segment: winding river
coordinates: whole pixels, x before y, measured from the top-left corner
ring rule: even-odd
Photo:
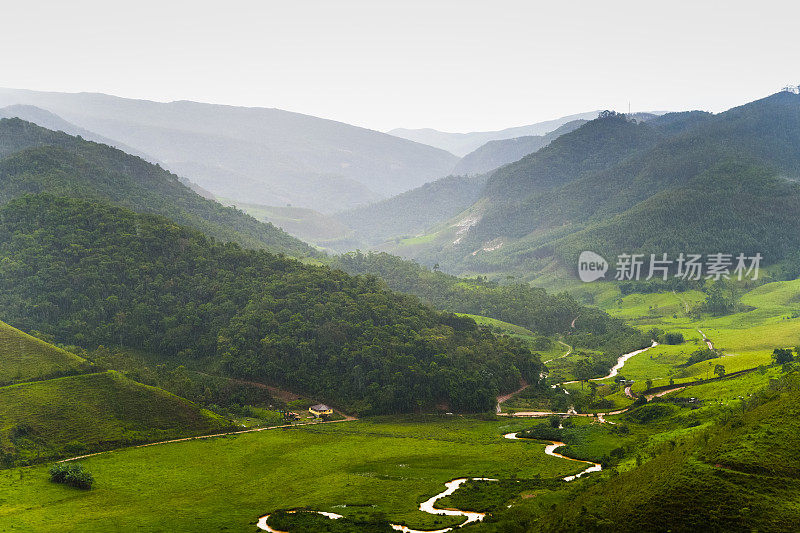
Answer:
[[[445,483],[445,490],[423,502],[419,507],[420,511],[441,516],[462,516],[465,520],[460,525],[437,530],[415,530],[399,524],[391,524],[392,529],[404,533],[445,533],[464,526],[484,519],[486,513],[464,511],[457,509],[440,509],[435,507],[436,502],[452,494],[464,483],[469,480],[492,481],[497,481],[489,478],[457,478]],[[587,464],[587,468],[576,474],[564,477],[563,481],[570,482],[584,475],[602,470],[602,464],[571,458],[554,451],[566,444],[559,441],[550,441],[545,448],[544,453],[551,456]],[[600,378],[594,378],[590,381],[598,381],[615,377],[629,359],[658,345],[657,341],[653,340],[651,346],[624,354],[618,358],[616,363],[610,370],[609,374]],[[257,528],[272,533],[287,533],[270,527],[267,522],[270,515],[264,515],[257,521]],[[565,413],[532,412],[528,413],[515,413],[516,416],[546,416],[552,414],[572,415],[577,413]],[[299,511],[303,512],[314,512],[331,519],[341,519],[342,515],[327,512],[315,511]],[[601,422],[607,422],[602,416],[623,413],[625,409],[597,415]],[[500,404],[504,401],[520,391],[498,398],[497,410],[500,414]],[[516,432],[505,434],[504,438],[511,440],[526,440],[519,438]],[[577,381],[563,383],[577,383]],[[571,353],[571,347],[567,354]]]
[[[439,493],[420,504],[419,510],[430,514],[444,516],[460,516],[465,518],[464,522],[456,526],[435,530],[415,530],[403,525],[391,524],[392,529],[405,533],[445,533],[478,521],[482,521],[487,513],[464,511],[457,509],[442,509],[434,507],[437,501],[453,494],[461,485],[469,480],[480,481],[498,481],[491,478],[458,478],[445,483],[445,490]],[[601,464],[570,458],[554,451],[565,444],[559,441],[550,441],[543,451],[548,455],[571,461],[581,462],[591,466],[574,475],[564,477],[563,481],[570,482],[586,474],[602,470]],[[268,525],[269,514],[259,518],[257,525],[259,529],[272,533],[289,533],[284,531],[276,530]],[[335,513],[316,511],[297,511],[301,512],[313,512],[331,519],[339,519],[344,516]],[[502,436],[510,440],[528,440],[519,438],[516,431]]]
[[[618,358],[616,363],[610,370],[609,374],[602,377],[588,379],[590,381],[599,381],[615,377],[623,367],[627,361],[627,360],[652,348],[658,346],[658,342],[653,339],[651,346],[650,346],[624,354]],[[553,389],[560,385],[580,383],[580,380],[574,380],[552,385]]]

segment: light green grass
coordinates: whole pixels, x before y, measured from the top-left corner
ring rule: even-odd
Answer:
[[[437,235],[436,233],[430,233],[428,234],[424,234],[413,237],[402,239],[399,244],[401,246],[414,246],[418,245],[425,244],[432,242],[436,239]]]
[[[666,398],[680,396],[685,397],[690,396],[705,401],[721,403],[726,405],[740,397],[746,398],[753,392],[764,387],[769,380],[779,377],[781,373],[779,368],[767,368],[764,374],[757,372],[749,373],[731,378],[692,386],[686,389],[668,394]]]
[[[676,294],[671,292],[647,294],[631,294],[621,298],[611,299],[606,299],[606,310],[611,314],[619,318],[630,320],[678,316],[685,317],[688,311],[705,299],[705,294],[699,291],[686,291]]]
[[[676,382],[712,377],[714,364],[722,364],[729,373],[771,363],[773,349],[780,347],[793,347],[800,344],[800,280],[767,283],[742,294],[740,301],[745,310],[725,316],[703,314],[698,317],[680,310],[699,306],[705,295],[697,290],[675,293],[635,294],[611,297],[604,291],[603,308],[613,316],[624,319],[645,332],[654,326],[664,331],[682,332],[688,343],[675,347],[659,347],[630,359],[620,373],[638,381],[651,378],[656,386],[666,384],[671,376]],[[670,369],[670,360],[679,365],[679,358],[687,356],[690,352],[703,346],[698,330],[702,330],[718,349],[726,356],[697,364],[685,369]],[[641,382],[634,385],[634,392],[645,389]]]
[[[471,318],[480,325],[490,326],[504,333],[521,335],[534,336],[534,333],[529,329],[496,319],[479,315],[476,315],[464,313],[456,313],[457,315]]]
[[[580,471],[584,465],[544,455],[542,444],[504,440],[502,433],[521,429],[524,425],[511,421],[485,422],[457,417],[439,418],[428,417],[423,421],[409,420],[347,422],[286,430],[272,430],[236,436],[120,450],[81,461],[96,479],[95,487],[87,492],[49,483],[44,466],[0,472],[0,530],[41,531],[53,529],[55,516],[60,531],[255,531],[253,524],[259,516],[277,509],[304,506],[345,514],[367,511],[386,514],[389,520],[425,528],[454,522],[417,511],[418,503],[444,489],[444,483],[456,477],[473,476],[506,478],[557,477]]]
[[[109,448],[121,445],[202,434],[221,430],[230,426],[224,419],[166,391],[134,382],[113,371],[59,378],[0,387],[0,445],[10,459],[19,462],[34,461]],[[71,450],[68,444],[80,442],[84,448]]]
[[[20,331],[7,324],[0,322],[0,385],[35,380],[39,380],[54,376],[88,371],[91,365],[82,358]]]

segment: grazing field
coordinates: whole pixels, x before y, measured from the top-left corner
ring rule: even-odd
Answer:
[[[681,333],[685,342],[673,345],[663,343],[629,359],[618,375],[634,382],[631,387],[632,394],[642,394],[647,388],[702,381],[717,377],[720,366],[727,376],[735,372],[771,366],[774,348],[791,348],[800,345],[800,280],[768,283],[748,291],[739,288],[738,311],[718,316],[705,312],[700,307],[706,296],[701,290],[623,295],[613,284],[593,292],[596,301],[615,317],[624,319],[642,330],[656,336],[666,333]],[[610,379],[594,381],[595,390],[582,383],[570,383],[562,386],[569,392],[565,399],[553,402],[553,398],[538,397],[526,391],[511,398],[501,405],[504,412],[553,410],[565,412],[569,403],[581,412],[605,412],[630,407],[634,399],[627,395],[624,387],[618,386]],[[769,367],[766,372],[756,372],[740,378],[717,381],[704,385],[703,389],[718,391],[707,397],[724,402],[727,396],[747,395],[749,389],[765,386],[779,371]],[[592,352],[576,350],[566,356],[547,361],[550,383],[564,383],[575,379],[575,367]],[[717,351],[709,360],[697,354],[707,348],[705,335]]]
[[[712,377],[714,366],[720,364],[724,366],[727,373],[771,364],[773,349],[781,347],[792,348],[800,344],[800,280],[767,283],[743,293],[739,298],[741,310],[727,315],[717,316],[697,311],[705,295],[697,290],[674,293],[634,294],[603,298],[604,309],[614,316],[625,319],[645,331],[655,327],[663,331],[682,333],[688,342],[677,346],[660,346],[628,361],[621,374],[633,379],[651,378],[655,385],[664,385],[671,376],[676,381]],[[682,364],[681,357],[687,357],[693,351],[703,347],[702,337],[698,330],[702,331],[724,356],[682,368],[674,367],[670,373],[670,365]],[[681,312],[679,303],[686,306],[685,312]],[[634,386],[634,391],[641,389],[639,384]]]
[[[679,317],[685,317],[691,308],[702,302],[705,298],[705,294],[699,291],[694,290],[678,293],[669,292],[645,294],[631,294],[621,298],[606,299],[604,307],[606,311],[615,316],[635,323],[640,321],[644,322],[648,320],[661,319],[675,315]]]
[[[416,510],[420,502],[443,490],[446,481],[463,476],[530,479],[538,475],[549,479],[580,472],[586,465],[545,455],[542,444],[504,440],[501,434],[522,429],[526,424],[516,421],[487,421],[458,417],[428,417],[343,422],[284,430],[276,429],[254,433],[114,451],[80,461],[95,477],[95,487],[88,492],[50,483],[44,466],[0,471],[0,531],[24,531],[49,529],[57,516],[59,531],[122,531],[145,530],[180,531],[254,531],[257,517],[275,510],[305,506],[350,516],[366,513],[424,529],[453,524],[452,519],[433,516]]]
[[[43,379],[56,376],[89,371],[91,366],[87,361],[75,355],[29,335],[0,321],[0,385]]]
[[[484,316],[464,313],[456,313],[457,315],[471,318],[480,325],[485,325],[494,328],[500,332],[504,333],[521,335],[534,336],[533,332],[526,328],[519,326],[500,320]]]
[[[115,372],[104,372],[58,378],[0,387],[0,444],[3,450],[3,463],[22,464],[101,450],[124,445],[212,432],[230,428],[230,423],[220,417],[166,391],[134,382]]]

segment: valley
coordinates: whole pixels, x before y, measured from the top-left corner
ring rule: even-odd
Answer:
[[[484,24],[459,26],[470,5],[450,6],[443,25],[439,6],[350,5],[345,2],[319,24],[313,21],[325,2],[285,20],[277,3],[259,17],[235,15],[252,26],[218,46],[230,9],[217,8],[212,32],[192,17],[202,6],[186,7],[170,32],[187,43],[202,33],[203,43],[165,71],[149,63],[161,82],[127,92],[154,99],[0,87],[0,532],[216,531],[289,533],[794,532],[800,512],[800,88],[729,87],[702,101],[703,81],[656,100],[663,82],[637,89],[627,71],[607,68],[609,56],[630,62],[671,9],[643,21],[621,18],[608,23],[577,10],[555,35],[544,26],[551,6],[505,11],[502,36]],[[530,37],[580,51],[559,65],[559,79],[588,56],[593,68],[573,68],[588,80],[555,88],[548,57],[519,45]],[[169,80],[191,77],[224,57],[227,67],[208,70],[219,85],[195,78],[192,94],[222,103],[170,99]],[[414,22],[389,51],[378,46],[390,29],[368,33],[362,19],[379,13],[384,20]],[[82,54],[57,55],[88,34],[65,17],[69,37],[45,47],[72,69]],[[647,55],[635,75],[680,80],[668,60]],[[601,80],[623,80],[641,102],[575,114],[629,94]],[[117,43],[106,35],[108,76],[139,54],[111,54]],[[684,42],[662,36],[677,56],[692,32],[693,15],[676,18]],[[726,65],[699,54],[682,63],[689,73],[694,62],[723,79]],[[625,48],[596,56],[585,33],[621,42]],[[320,116],[291,111],[295,98],[314,101]],[[376,54],[345,65],[335,59],[374,46]],[[306,55],[297,65],[270,63],[275,55]],[[718,16],[703,26],[703,38],[719,31]],[[268,51],[249,45],[283,34]],[[757,61],[766,65],[782,48],[774,46]],[[130,41],[163,48],[140,32]],[[147,77],[134,70],[124,74],[145,84]],[[410,67],[429,60],[424,77]],[[703,111],[685,103],[717,102]],[[353,99],[348,113],[332,104]],[[462,120],[475,128],[451,133]]]
[[[414,415],[375,417],[330,425],[320,424],[238,431],[209,438],[184,440],[152,446],[127,448],[78,459],[98,480],[92,491],[66,499],[59,495],[72,489],[49,485],[42,465],[5,470],[2,497],[9,504],[0,519],[32,530],[42,527],[53,513],[87,519],[62,523],[65,530],[101,530],[122,525],[150,529],[156,524],[177,531],[212,529],[302,531],[332,527],[339,531],[392,531],[390,523],[409,531],[440,531],[464,523],[462,513],[432,514],[438,508],[468,510],[470,516],[488,515],[467,527],[479,531],[506,531],[520,523],[522,513],[530,523],[552,524],[555,516],[570,520],[571,498],[586,500],[590,514],[578,520],[604,520],[599,504],[607,497],[601,488],[633,476],[650,475],[648,464],[660,464],[676,450],[702,459],[697,465],[680,460],[676,466],[703,476],[711,475],[702,461],[722,461],[726,468],[762,468],[751,462],[745,467],[727,435],[735,429],[730,422],[745,416],[745,429],[765,423],[749,411],[776,413],[772,404],[783,404],[796,394],[791,373],[771,363],[772,340],[795,328],[786,324],[785,307],[775,306],[777,298],[792,302],[800,292],[797,282],[771,282],[757,287],[740,296],[752,309],[727,317],[679,316],[685,302],[698,300],[692,292],[618,295],[606,290],[605,307],[647,331],[655,325],[686,334],[684,344],[661,344],[627,357],[617,373],[632,381],[636,396],[648,396],[647,404],[628,398],[617,404],[621,391],[609,393],[611,378],[600,376],[596,395],[614,399],[617,409],[573,412],[572,405],[552,425],[553,411],[543,409],[535,415],[508,407],[524,399],[525,387],[504,402],[502,416]],[[722,350],[718,358],[681,367],[692,351],[706,346],[700,330]],[[496,320],[474,317],[497,331],[533,339],[529,330]],[[743,490],[763,493],[734,473],[725,490],[728,497],[739,498]],[[573,348],[554,342],[548,364],[571,357]],[[708,362],[725,364],[728,376],[721,380],[707,378]],[[17,498],[34,498],[38,511],[15,512]],[[589,392],[585,383],[561,383],[575,399]],[[201,485],[205,496],[187,501],[180,495]],[[740,329],[763,328],[760,340],[735,333]],[[758,473],[766,491],[778,474]],[[744,520],[731,508],[717,520]],[[674,380],[674,390],[650,395],[647,390],[669,385]],[[779,520],[789,519],[791,510],[777,505]],[[738,375],[729,374],[755,366],[761,369]],[[533,440],[517,446],[508,441],[520,438]],[[338,519],[303,511],[318,511],[342,517]],[[158,485],[146,482],[151,475],[158,475]],[[678,482],[686,475],[672,467]],[[763,506],[754,506],[754,515],[764,512]],[[162,503],[153,506],[154,490]],[[574,460],[591,462],[589,469]],[[275,493],[274,485],[289,488]],[[173,508],[167,521],[163,512]],[[325,461],[312,460],[321,453]]]

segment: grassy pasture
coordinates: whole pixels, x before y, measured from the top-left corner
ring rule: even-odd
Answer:
[[[85,372],[91,368],[90,364],[82,358],[29,335],[0,321],[0,385],[45,379],[54,376]]]
[[[56,515],[62,531],[125,531],[142,530],[181,531],[255,531],[254,523],[260,515],[279,509],[305,506],[347,515],[370,513],[423,529],[452,524],[453,520],[418,512],[418,503],[443,490],[445,481],[462,476],[509,478],[559,477],[580,471],[584,465],[545,455],[541,443],[503,440],[502,433],[523,429],[524,424],[517,421],[483,421],[459,417],[425,417],[347,422],[284,430],[272,430],[235,436],[119,450],[81,461],[96,479],[94,490],[84,492],[48,482],[45,466],[0,471],[0,531],[33,531],[51,528]]]
[[[146,442],[219,431],[231,426],[224,419],[166,391],[134,382],[115,372],[104,372],[72,376],[0,387],[0,446],[7,458],[18,463],[31,462],[95,451],[132,443]]]

